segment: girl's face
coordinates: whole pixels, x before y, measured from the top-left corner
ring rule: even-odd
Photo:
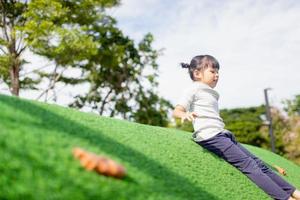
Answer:
[[[196,79],[196,81],[199,81],[208,85],[212,88],[214,88],[217,84],[219,78],[219,74],[218,69],[213,68],[210,66],[202,70],[195,70],[194,76]]]

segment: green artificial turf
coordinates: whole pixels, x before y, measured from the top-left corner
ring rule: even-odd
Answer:
[[[0,199],[144,199],[173,199],[269,199],[268,196],[242,174],[230,165],[203,149],[191,140],[191,133],[170,129],[150,126],[104,117],[89,113],[83,113],[72,109],[0,95]],[[79,161],[73,158],[71,150],[75,147],[80,147],[98,154],[110,157],[127,168],[128,175],[125,179],[121,180],[99,175],[94,172],[85,171],[80,165]],[[276,164],[286,169],[289,177],[283,177],[294,185],[300,188],[300,167],[287,160],[268,151],[246,145],[248,149],[268,163],[269,165]]]

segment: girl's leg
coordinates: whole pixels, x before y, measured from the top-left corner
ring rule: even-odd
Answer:
[[[243,173],[258,186],[273,198],[281,200],[285,200],[289,199],[290,195],[286,192],[279,186],[267,175],[261,170],[256,162],[252,157],[248,155],[243,151],[240,148],[235,142],[233,142],[231,137],[228,132],[224,132],[212,138],[204,141],[198,142],[201,146],[221,157],[231,164],[237,168]]]
[[[262,162],[264,161],[262,161],[251,153],[245,148],[240,144],[238,142],[237,144],[242,151],[247,155],[251,157],[257,164],[262,171],[264,173],[268,176],[279,186],[289,194],[290,194],[291,197],[293,193],[296,189],[296,188],[287,182],[281,177],[275,173]]]

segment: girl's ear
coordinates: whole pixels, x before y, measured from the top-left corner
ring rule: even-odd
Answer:
[[[201,80],[203,75],[201,71],[199,70],[194,70],[193,73],[194,78],[197,80]]]

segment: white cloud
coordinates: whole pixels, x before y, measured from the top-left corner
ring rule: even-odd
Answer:
[[[192,57],[199,54],[210,54],[216,57],[221,64],[221,79],[217,88],[222,97],[220,103],[221,107],[235,107],[257,105],[264,103],[263,88],[272,87],[271,96],[271,101],[278,105],[283,98],[290,98],[294,95],[300,93],[300,59],[298,55],[300,51],[300,27],[297,23],[300,19],[300,3],[296,1],[202,1],[195,0],[183,1],[149,1],[125,0],[122,5],[114,12],[122,29],[134,39],[140,39],[146,32],[152,32],[156,38],[155,47],[160,48],[166,48],[164,55],[159,60],[161,74],[160,79],[160,91],[163,96],[169,99],[174,103],[184,89],[190,82],[189,78],[185,71],[178,66],[180,62],[189,62]]]

